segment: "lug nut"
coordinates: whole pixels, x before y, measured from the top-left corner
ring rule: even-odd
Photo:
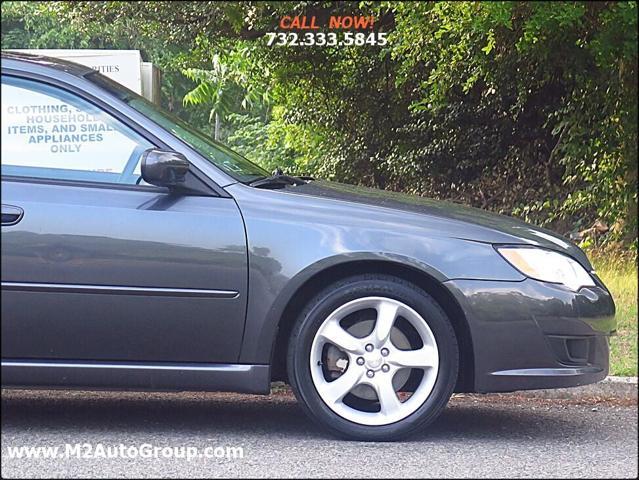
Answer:
[[[382,367],[382,371],[384,372],[388,372],[390,369],[390,367],[386,364],[385,363]]]
[[[356,361],[358,365],[363,365],[365,362],[364,358],[362,357],[358,357]]]
[[[368,370],[367,372],[367,376],[370,378],[374,377],[374,372],[372,370]]]
[[[372,344],[367,344],[365,347],[366,351],[368,352],[372,352],[374,348]]]
[[[386,348],[382,348],[381,352],[382,356],[388,356],[389,352],[390,351]]]

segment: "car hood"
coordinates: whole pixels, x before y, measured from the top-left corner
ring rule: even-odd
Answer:
[[[592,267],[583,251],[568,239],[546,229],[540,228],[514,218],[454,203],[399,193],[326,181],[314,181],[307,184],[287,189],[291,193],[379,207],[398,211],[416,213],[449,221],[451,226],[463,223],[472,228],[451,228],[451,236],[467,240],[497,244],[524,244],[537,246],[561,252],[574,258],[590,271]],[[446,235],[447,231],[437,232]]]

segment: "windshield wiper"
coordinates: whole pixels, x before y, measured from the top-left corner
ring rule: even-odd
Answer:
[[[284,174],[281,169],[278,168],[274,171],[272,176],[255,180],[249,183],[249,186],[260,188],[284,188],[287,186],[296,186],[305,184],[314,179],[310,177],[298,177]]]

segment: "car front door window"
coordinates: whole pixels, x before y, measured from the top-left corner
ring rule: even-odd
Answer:
[[[2,79],[2,175],[105,183],[136,184],[140,178],[139,160],[146,149],[154,147],[151,143],[93,104],[65,90],[35,81],[10,77]]]

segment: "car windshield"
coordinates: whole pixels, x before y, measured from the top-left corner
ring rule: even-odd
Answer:
[[[87,79],[112,93],[136,110],[172,133],[199,153],[210,162],[235,179],[243,183],[248,183],[270,176],[267,171],[238,154],[189,125],[178,117],[162,109],[141,96],[105,76],[95,72],[86,76]]]

